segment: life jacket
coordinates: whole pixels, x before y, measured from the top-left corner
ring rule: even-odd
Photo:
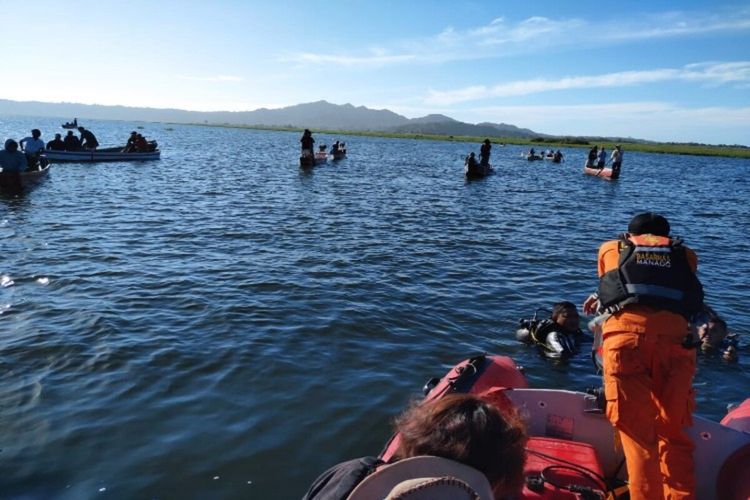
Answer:
[[[620,237],[618,268],[607,272],[601,277],[598,292],[601,309],[605,310],[613,306],[621,308],[631,304],[640,304],[677,313],[689,318],[701,309],[704,297],[702,285],[688,264],[686,253],[681,240],[649,234],[635,236],[626,234]]]

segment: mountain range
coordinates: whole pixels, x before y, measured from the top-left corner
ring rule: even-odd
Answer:
[[[469,136],[514,137],[526,138],[544,136],[531,130],[502,123],[485,123],[473,124],[459,121],[444,115],[433,114],[418,118],[410,119],[386,109],[378,110],[349,104],[337,105],[323,100],[275,109],[262,108],[252,111],[231,112],[227,111],[203,112],[164,108],[150,108],[80,104],[74,103],[50,103],[35,101],[16,101],[0,99],[0,114],[30,116],[63,117],[66,121],[76,117],[82,122],[89,119],[182,123],[200,123],[204,124],[258,126],[382,132]]]

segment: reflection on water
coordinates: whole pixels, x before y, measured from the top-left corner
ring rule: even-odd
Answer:
[[[88,498],[105,492],[116,497],[299,497],[316,474],[338,460],[380,451],[391,419],[427,381],[470,354],[483,351],[510,355],[526,368],[531,385],[583,389],[599,382],[586,355],[553,367],[513,337],[518,319],[563,298],[579,304],[596,287],[596,253],[599,243],[623,231],[634,212],[651,209],[668,215],[674,231],[697,250],[709,301],[738,333],[748,332],[745,275],[749,272],[748,161],[626,153],[622,179],[608,182],[581,174],[584,150],[564,150],[564,164],[520,160],[521,147],[493,147],[494,176],[467,183],[463,177],[463,157],[480,145],[347,137],[348,159],[305,172],[298,169],[298,134],[143,123],[144,134],[163,145],[162,161],[138,164],[55,165],[44,183],[23,198],[0,199],[0,374],[0,491],[13,498]],[[747,397],[749,351],[737,366],[701,358],[697,380],[699,414],[720,419],[726,404]],[[0,119],[1,137],[22,137],[34,126],[51,138],[60,120]],[[124,122],[87,122],[104,146],[123,143],[136,124]],[[319,144],[334,138],[316,134]]]

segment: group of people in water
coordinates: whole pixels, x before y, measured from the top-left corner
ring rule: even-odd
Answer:
[[[560,163],[563,159],[563,155],[560,150],[554,151],[551,149],[537,153],[534,148],[530,148],[525,157],[529,160],[541,160],[546,158],[551,160],[556,163]]]
[[[737,361],[738,339],[716,312],[704,303],[703,288],[697,276],[696,253],[670,234],[670,224],[664,216],[646,211],[631,218],[627,232],[600,245],[598,256],[599,287],[583,304],[583,313],[596,317],[588,325],[602,341],[598,344],[606,405],[603,411],[615,429],[627,466],[629,499],[648,500],[655,498],[695,499],[696,478],[692,454],[695,446],[686,430],[692,419],[692,382],[696,365],[696,351],[719,354],[728,361]],[[378,457],[364,457],[336,465],[317,478],[303,498],[309,500],[384,498],[413,498],[409,494],[423,493],[415,498],[515,498],[524,484],[523,468],[528,430],[516,410],[486,390],[477,395],[461,394],[457,387],[454,393],[426,399],[414,405],[395,421],[397,453],[386,463]],[[554,304],[550,318],[523,320],[517,338],[536,345],[552,358],[570,357],[579,352],[583,335],[577,305],[565,301]]]

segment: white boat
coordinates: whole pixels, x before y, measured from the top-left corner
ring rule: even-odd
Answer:
[[[44,153],[48,160],[52,162],[83,162],[87,163],[94,162],[118,162],[160,160],[160,150],[156,150],[147,152],[123,152],[121,147],[91,150],[69,151],[62,151],[48,150]]]

